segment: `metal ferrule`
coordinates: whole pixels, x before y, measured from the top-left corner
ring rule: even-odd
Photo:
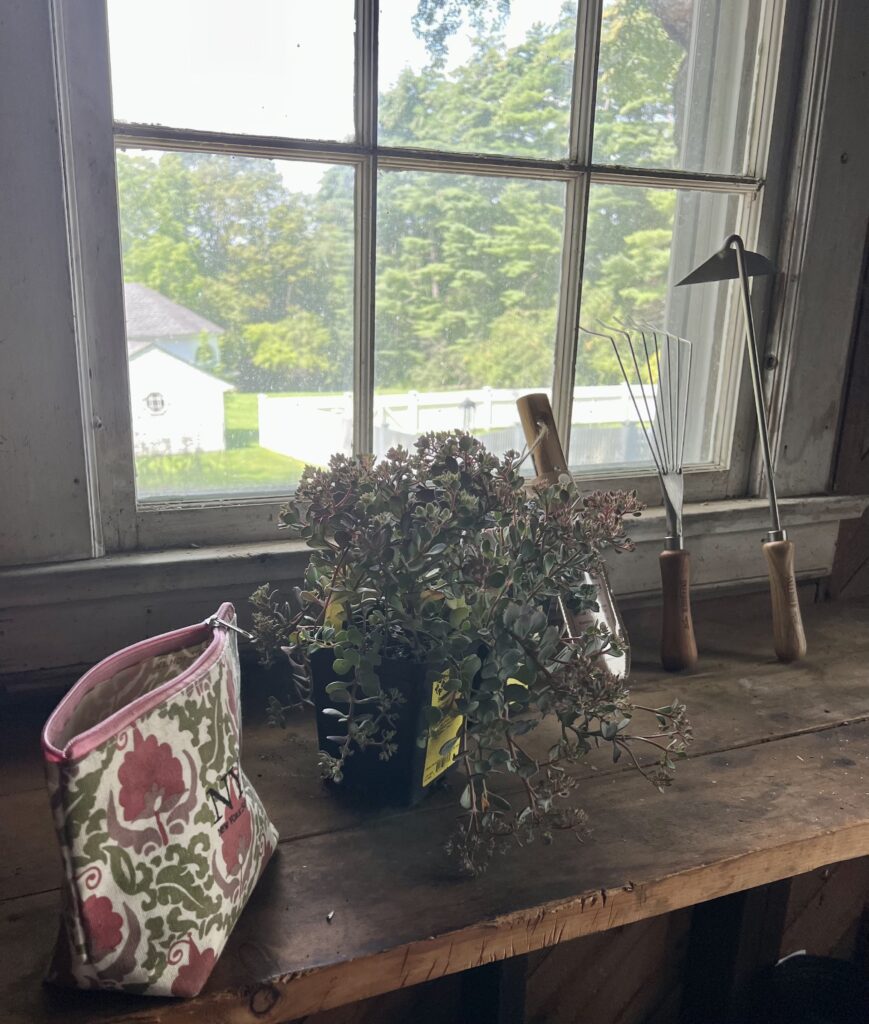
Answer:
[[[767,532],[767,539],[764,543],[778,542],[787,540],[787,533],[785,529],[772,529]]]
[[[676,551],[683,550],[683,539],[681,535],[673,535],[669,534],[665,536],[664,549],[668,551]]]

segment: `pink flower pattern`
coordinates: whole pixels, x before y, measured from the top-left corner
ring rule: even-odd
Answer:
[[[124,820],[131,821],[154,817],[164,846],[168,842],[168,836],[160,816],[173,808],[185,791],[181,761],[174,757],[169,743],[160,743],[155,735],[143,738],[137,727],[133,734],[133,749],[126,753],[118,773],[120,785],[119,802],[124,810]]]
[[[171,988],[171,995],[190,998],[198,994],[207,980],[216,962],[215,950],[209,948],[200,951],[195,944],[191,936],[186,939],[189,948],[189,956],[188,963],[180,968]]]
[[[96,961],[101,960],[105,955],[118,947],[122,938],[123,918],[114,909],[111,900],[107,897],[90,896],[82,905],[82,922],[91,956]]]

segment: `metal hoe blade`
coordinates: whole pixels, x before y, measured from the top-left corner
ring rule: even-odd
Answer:
[[[741,236],[735,234],[728,237],[721,249],[683,279],[679,285],[720,281],[738,278],[746,329],[747,345],[751,374],[754,400],[767,481],[770,510],[770,529],[767,536],[770,541],[786,540],[786,534],[781,525],[774,479],[767,418],[765,408],[759,358],[748,283],[748,277],[775,273],[775,267],[767,258],[757,253],[746,250]]]
[[[679,282],[677,286],[723,281],[739,278],[737,254],[734,248],[727,247],[714,254]],[[776,268],[766,257],[753,251],[744,250],[746,274],[750,277],[776,274]]]

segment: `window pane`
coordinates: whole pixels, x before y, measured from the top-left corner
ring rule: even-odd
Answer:
[[[318,139],[353,139],[354,49],[354,5],[352,0],[332,0],[328,3],[291,3],[281,0],[183,0],[108,0],[114,115],[116,120],[216,131]]]
[[[597,88],[594,148],[594,162],[634,166],[649,166],[724,173],[742,173],[743,168],[762,3],[749,0],[604,0]]]
[[[467,4],[457,19],[456,3],[423,3],[419,0],[390,0],[381,4],[379,29],[380,135],[381,144],[546,158],[559,158],[567,154],[569,109],[575,44],[576,5],[556,0],[514,0],[510,3]]]
[[[141,500],[290,492],[306,462],[324,464],[333,451],[350,451],[352,414],[353,169],[341,166],[217,155],[128,151],[117,154],[130,381],[138,495]]]
[[[379,177],[374,425],[376,453],[399,443],[407,447],[424,431],[463,428],[475,433],[496,453],[523,448],[524,441],[514,401],[526,391],[551,389],[565,196],[562,183],[476,176],[383,171]]]
[[[710,254],[738,222],[739,198],[729,194],[597,184],[591,186],[581,312],[581,327],[596,332],[632,319],[663,328],[691,341],[691,384],[683,465],[715,462],[721,423],[727,419],[724,394],[717,396],[726,350],[727,285],[672,287]],[[571,463],[578,468],[651,463],[645,438],[610,342],[581,332],[577,357],[570,451]]]

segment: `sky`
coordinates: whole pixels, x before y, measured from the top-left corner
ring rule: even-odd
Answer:
[[[114,112],[116,120],[159,124],[182,128],[346,141],[353,135],[354,0],[108,0]],[[419,72],[428,61],[424,43],[413,35],[411,20],[418,0],[385,0],[381,3],[379,68],[381,93],[393,85],[405,66]],[[508,47],[519,43],[533,23],[555,21],[563,0],[513,0],[504,38]],[[287,185],[295,191],[315,191],[327,164],[276,161]],[[451,40],[447,69],[461,65],[470,57],[470,34],[464,26]]]

